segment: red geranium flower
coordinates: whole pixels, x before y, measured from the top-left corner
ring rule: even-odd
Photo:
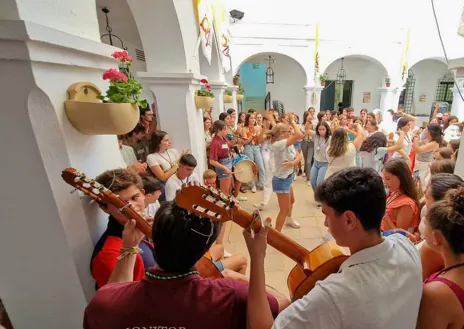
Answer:
[[[211,91],[211,86],[210,85],[206,85],[205,89],[206,87],[206,90]]]
[[[122,73],[115,69],[109,69],[103,73],[103,79],[106,80],[116,81],[121,80],[127,82],[128,79],[126,75]]]
[[[206,79],[202,79],[199,81],[203,84],[207,84],[208,82],[208,80]]]

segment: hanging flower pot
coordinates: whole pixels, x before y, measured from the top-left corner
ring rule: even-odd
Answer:
[[[202,83],[201,89],[196,92],[195,99],[195,103],[197,108],[200,109],[207,109],[213,106],[214,102],[214,94],[211,90],[211,87],[206,79],[202,79],[200,82]]]
[[[242,94],[237,94],[236,98],[238,102],[239,101],[242,101],[244,99],[244,95]]]
[[[224,94],[223,97],[223,102],[228,104],[233,102],[233,97],[230,95],[228,95]]]
[[[238,73],[234,75],[233,80],[233,85],[238,86],[240,83],[240,76]]]
[[[96,86],[89,82],[79,82],[73,84],[68,88],[69,100],[65,101],[65,111],[68,118],[73,127],[82,134],[89,135],[121,135],[130,132],[138,123],[140,116],[138,105],[135,103],[103,103],[97,98],[101,97],[101,90]]]
[[[195,104],[198,110],[199,109],[207,109],[213,106],[214,102],[214,98],[207,96],[200,96],[196,95],[195,98]]]

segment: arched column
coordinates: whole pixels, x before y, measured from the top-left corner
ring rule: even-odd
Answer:
[[[13,142],[0,143],[0,150],[4,155],[0,191],[2,197],[2,212],[6,217],[1,226],[0,255],[2,262],[0,296],[15,328],[34,328],[38,323],[45,328],[81,327],[83,312],[88,300],[94,294],[94,283],[90,276],[88,269],[93,244],[92,237],[99,234],[89,231],[88,222],[101,227],[106,226],[106,216],[92,214],[93,209],[81,202],[77,194],[72,195],[68,193],[71,189],[61,180],[60,171],[66,167],[75,167],[93,176],[109,168],[115,168],[123,164],[115,136],[85,136],[77,132],[70,124],[64,111],[64,102],[67,98],[66,88],[74,82],[91,81],[104,90],[106,85],[101,78],[103,71],[117,65],[109,55],[116,49],[100,43],[94,2],[63,0],[55,7],[49,6],[47,1],[21,1],[5,0],[1,6],[0,77],[13,77],[0,87],[0,98],[6,111],[0,111],[0,139]]]
[[[204,135],[202,117],[202,110],[196,109],[194,99],[196,92],[200,87],[199,82],[201,78],[199,60],[203,55],[198,48],[198,25],[194,14],[193,1],[175,0],[132,0],[128,2],[138,28],[145,52],[147,72],[137,72],[137,77],[156,95],[158,104],[160,128],[171,134],[173,141],[173,146],[178,149],[189,149],[199,162],[196,171],[201,175],[206,166],[204,162],[206,150],[204,143]],[[213,54],[213,59],[209,73],[213,78],[208,78],[212,84],[224,82],[224,77],[219,74],[217,54]],[[222,101],[222,97],[215,97],[217,102]],[[217,88],[216,92],[219,96],[220,92]],[[221,108],[221,103],[215,106]]]

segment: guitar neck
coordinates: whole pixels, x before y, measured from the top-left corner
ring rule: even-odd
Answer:
[[[296,242],[273,228],[269,228],[267,239],[268,244],[296,262],[298,264],[305,268],[310,268],[309,260],[310,252],[305,248]],[[257,233],[261,227],[261,221],[259,220],[254,221],[253,216],[243,210],[240,209],[236,211],[235,217],[233,221],[242,227],[246,228],[252,225],[252,229]]]

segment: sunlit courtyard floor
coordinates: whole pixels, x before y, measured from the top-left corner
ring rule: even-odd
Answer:
[[[317,208],[314,201],[312,188],[307,185],[304,176],[299,176],[293,184],[296,199],[293,210],[293,217],[301,224],[301,228],[297,229],[285,226],[283,230],[283,233],[309,250],[313,249],[325,241],[323,239],[323,234],[327,231],[323,224],[324,218],[321,210]],[[295,264],[293,261],[273,248],[268,246],[265,263],[266,275],[266,283],[283,293],[288,294],[286,282],[288,274]],[[224,239],[224,245],[226,250],[231,253],[239,253],[245,255],[250,259],[242,233],[242,228],[237,225],[229,222]],[[270,202],[260,213],[265,217],[272,217],[274,226],[279,209],[276,196],[274,193]],[[249,199],[245,202],[241,202],[240,206],[244,209],[250,212],[255,210],[252,204],[261,202],[262,192],[252,193],[249,191],[243,195]]]

